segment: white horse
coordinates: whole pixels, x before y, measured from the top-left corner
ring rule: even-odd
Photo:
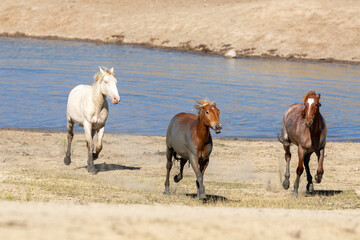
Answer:
[[[93,162],[98,156],[102,148],[102,140],[104,132],[105,123],[107,119],[109,111],[108,105],[106,97],[110,98],[113,104],[118,104],[120,101],[120,97],[116,85],[117,81],[115,77],[113,68],[104,70],[99,66],[100,72],[94,76],[94,83],[92,86],[88,85],[79,85],[72,89],[68,96],[67,111],[67,130],[68,132],[67,137],[68,143],[66,155],[63,162],[68,166],[71,162],[71,144],[73,137],[73,131],[74,123],[80,126],[84,127],[85,134],[87,142],[88,156],[87,168],[88,172],[96,173],[97,171],[93,163]],[[96,132],[98,133],[98,142],[95,153],[94,152],[93,138]]]

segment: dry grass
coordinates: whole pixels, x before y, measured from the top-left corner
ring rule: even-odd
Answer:
[[[96,163],[98,167],[107,170],[94,175],[88,174],[85,168],[86,152],[83,134],[77,134],[73,142],[72,164],[68,167],[62,163],[66,145],[64,133],[49,133],[0,130],[3,137],[0,164],[0,200],[7,200],[53,202],[61,201],[79,203],[94,202],[98,203],[153,204],[170,204],[196,206],[204,204],[193,197],[196,192],[194,172],[186,165],[184,172],[184,179],[178,184],[170,182],[171,196],[163,196],[165,173],[164,138],[160,137],[106,135],[103,151]],[[207,195],[212,196],[205,205],[212,206],[270,208],[323,209],[360,209],[360,197],[354,192],[360,188],[360,178],[358,163],[359,143],[328,143],[325,161],[325,175],[321,184],[315,184],[315,189],[320,191],[313,196],[305,195],[305,173],[301,180],[299,198],[293,198],[290,191],[283,190],[281,186],[284,165],[282,146],[276,142],[264,142],[215,139],[215,147],[204,180]],[[291,181],[293,184],[295,170],[297,162],[295,148],[293,148],[293,159],[291,169]],[[179,164],[175,163],[172,170],[171,179],[178,172]],[[312,159],[310,166],[313,173],[316,168],[316,160]]]

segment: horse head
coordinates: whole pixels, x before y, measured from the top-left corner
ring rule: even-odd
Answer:
[[[117,79],[116,79],[114,74],[114,70],[112,67],[110,70],[106,69],[104,70],[100,67],[99,66],[100,72],[101,73],[96,76],[98,77],[100,81],[101,79],[100,86],[102,94],[107,96],[111,100],[113,104],[117,104],[120,102],[120,98],[116,84],[117,83]]]
[[[216,103],[214,102],[200,100],[195,107],[198,109],[199,118],[205,125],[206,126],[212,128],[215,132],[217,134],[221,132],[222,128],[222,126],[219,119],[220,110],[216,107]]]
[[[302,114],[305,119],[305,123],[306,127],[310,128],[319,112],[319,109],[321,105],[319,101],[320,99],[320,94],[316,94],[315,91],[311,91],[306,94],[305,94],[303,98],[304,108],[302,112]]]

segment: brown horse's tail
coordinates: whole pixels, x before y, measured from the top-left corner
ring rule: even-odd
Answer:
[[[277,136],[278,141],[283,144],[284,142],[282,135],[278,133]]]

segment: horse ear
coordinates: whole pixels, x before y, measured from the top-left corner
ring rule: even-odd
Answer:
[[[99,65],[99,69],[101,73],[104,73],[104,71]]]
[[[204,103],[202,99],[200,99],[200,102],[203,106]]]
[[[315,95],[317,96],[318,102],[318,107],[321,107],[321,103],[319,102],[320,98],[321,95],[319,94]]]
[[[110,70],[110,71],[113,75],[114,72],[114,70],[113,66]]]

